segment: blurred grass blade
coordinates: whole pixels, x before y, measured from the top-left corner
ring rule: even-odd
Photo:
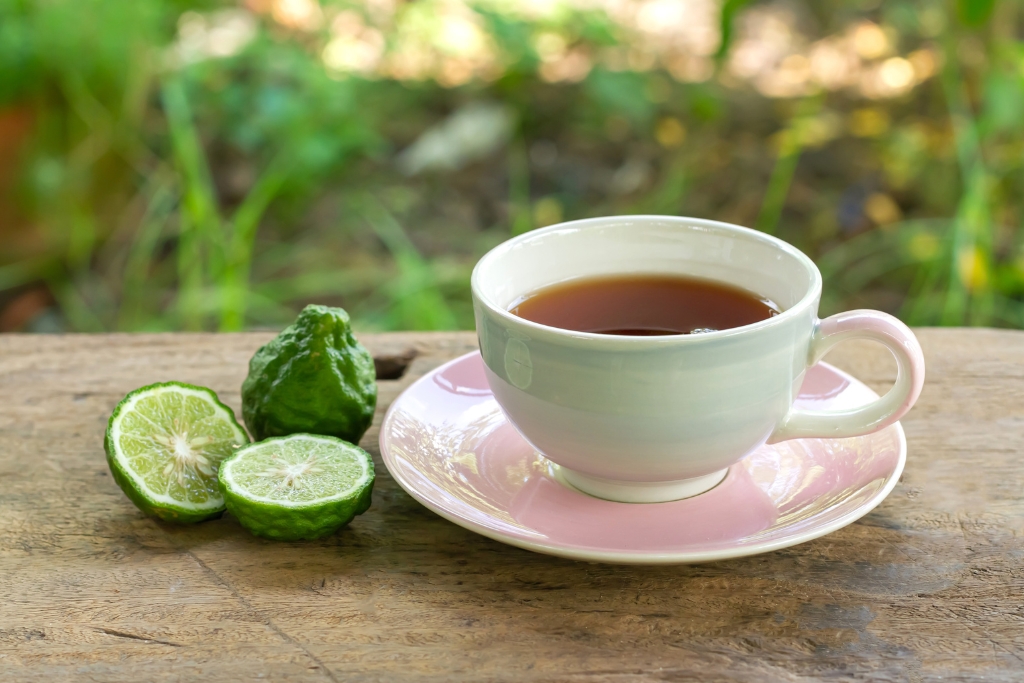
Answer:
[[[731,47],[736,17],[740,10],[750,3],[750,0],[726,0],[722,3],[719,17],[720,43],[717,50],[714,55],[715,61],[720,64],[723,62]]]
[[[670,165],[663,178],[649,195],[634,203],[629,208],[628,213],[636,214],[679,215],[683,212],[683,207],[691,181],[690,166],[691,160],[681,154]]]
[[[823,101],[821,97],[813,96],[804,99],[798,106],[787,127],[779,133],[779,152],[769,180],[755,226],[756,230],[775,235],[805,142],[804,123],[813,117],[820,111]]]
[[[281,156],[272,162],[246,196],[231,219],[231,233],[223,275],[221,279],[222,301],[220,331],[238,331],[244,329],[247,296],[257,229],[271,201],[275,198],[287,179],[286,165]]]
[[[176,199],[170,182],[165,182],[157,185],[151,196],[137,232],[134,237],[125,265],[121,288],[122,293],[117,325],[118,329],[128,331],[140,328],[145,293],[151,289],[147,285],[148,275],[154,259],[164,227],[175,207]]]
[[[767,186],[760,210],[755,223],[755,229],[768,234],[775,234],[798,163],[801,151],[799,143],[795,142],[785,142],[779,153]]]
[[[0,267],[0,291],[13,289],[40,279],[46,279],[49,273],[53,272],[57,264],[53,259],[45,258],[39,258],[14,263]]]
[[[872,230],[864,232],[834,247],[815,260],[824,278],[840,277],[851,265],[862,259],[871,258],[881,251],[900,248],[900,243],[912,239],[914,235],[925,234],[937,234],[943,232],[949,222],[944,219],[922,219],[905,221],[887,226],[885,230]]]
[[[390,277],[381,267],[374,267],[348,267],[327,272],[304,272],[291,276],[261,282],[250,290],[250,295],[255,295],[267,299],[275,299],[279,301],[307,300],[323,297],[343,297],[362,292],[369,292],[385,285]]]
[[[202,329],[203,321],[201,310],[201,294],[203,283],[201,241],[197,235],[199,229],[195,227],[191,217],[186,213],[179,213],[178,245],[176,250],[178,277],[177,313],[183,329],[193,331]]]
[[[431,264],[424,260],[397,220],[387,211],[375,197],[366,192],[357,203],[358,209],[394,257],[399,271],[398,278],[387,287],[391,300],[391,317],[395,329],[444,330],[456,328],[456,318],[438,288]]]
[[[86,170],[111,149],[113,140],[113,127],[109,114],[90,92],[79,73],[72,72],[64,75],[61,81],[61,93],[66,99],[69,106],[85,126],[88,131],[69,153],[66,158],[70,166]]]
[[[513,236],[527,232],[533,229],[532,210],[531,203],[529,161],[528,154],[523,140],[518,137],[508,146],[508,161],[510,224],[510,231]]]
[[[53,272],[46,280],[47,285],[61,310],[73,329],[82,332],[101,332],[106,331],[103,322],[95,312],[90,304],[77,289],[74,279],[67,272]]]
[[[940,323],[944,325],[988,324],[988,318],[991,313],[991,300],[987,272],[991,257],[991,218],[989,208],[987,173],[980,163],[969,178],[966,191],[960,200],[954,225],[952,242],[948,262],[950,282]]]
[[[1000,322],[1011,327],[1019,329],[1024,329],[1024,302],[1019,301],[1002,296],[996,295],[993,300],[993,314]]]
[[[223,248],[220,223],[213,183],[198,134],[193,124],[190,108],[184,88],[179,80],[172,78],[163,83],[162,98],[171,137],[173,155],[182,178],[183,196],[183,209],[179,218],[178,268],[179,275],[178,313],[185,330],[201,330],[203,318],[200,309],[200,292],[204,283],[204,252],[212,262],[208,264],[210,271],[217,271]]]
[[[982,157],[980,137],[956,57],[958,45],[952,37],[946,37],[947,63],[943,69],[941,80],[952,120],[955,145],[964,190],[958,202],[947,263],[948,283],[945,302],[939,322],[943,325],[964,325],[971,318],[972,324],[986,324],[992,306],[987,284],[978,273],[991,263],[992,233],[992,221],[989,196],[989,174]],[[962,267],[968,258],[971,264],[969,268]]]
[[[906,221],[888,226],[883,230],[869,230],[835,247],[816,260],[825,283],[821,308],[830,312],[841,307],[845,297],[862,292],[868,286],[896,270],[909,266],[916,266],[915,288],[920,288],[922,283],[919,279],[929,265],[940,259],[941,253],[941,236],[947,229],[947,221],[939,219]],[[902,312],[909,313],[909,307]]]

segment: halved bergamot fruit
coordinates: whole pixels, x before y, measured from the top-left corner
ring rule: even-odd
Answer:
[[[230,408],[223,404],[211,389],[175,382],[148,385],[129,393],[116,407],[109,421],[105,441],[107,459],[114,479],[129,498],[145,513],[167,521],[190,523],[220,516],[225,508],[217,477],[218,467],[224,459],[250,440]]]
[[[221,464],[219,479],[228,511],[247,529],[255,535],[275,540],[296,540],[320,538],[332,534],[370,507],[374,470],[371,456],[361,448],[338,438],[308,434],[294,434],[289,436],[267,439],[240,449]]]

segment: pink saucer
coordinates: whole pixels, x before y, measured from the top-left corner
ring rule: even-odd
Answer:
[[[534,451],[505,419],[486,382],[480,353],[474,352],[447,363],[414,383],[393,403],[382,425],[380,447],[388,471],[411,496],[446,519],[490,538],[538,552],[580,560],[637,564],[664,564],[702,562],[757,554],[790,546],[828,534],[857,520],[878,505],[891,491],[903,470],[906,454],[905,436],[898,423],[872,435],[845,439],[803,439],[763,447],[732,467],[721,484],[704,494],[684,500],[650,504],[617,503],[590,497],[560,482],[556,465]],[[878,395],[856,379],[822,362],[809,370],[796,406],[821,410],[850,408],[866,403]]]

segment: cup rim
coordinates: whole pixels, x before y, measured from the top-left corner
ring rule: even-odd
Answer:
[[[488,251],[476,264],[471,274],[471,291],[475,299],[489,311],[509,324],[528,329],[540,335],[565,339],[584,340],[617,347],[645,347],[669,345],[705,343],[753,333],[783,324],[803,314],[819,297],[822,287],[821,274],[815,263],[799,249],[774,236],[738,225],[707,219],[665,215],[653,215],[642,214],[590,218],[564,222],[530,231],[509,239]],[[568,228],[590,228],[624,221],[665,222],[708,228],[767,244],[791,256],[805,267],[811,277],[809,289],[797,303],[776,316],[747,325],[695,335],[689,334],[646,336],[631,336],[575,331],[542,324],[516,316],[498,305],[484,293],[480,281],[482,272],[490,262],[522,244],[541,235],[562,231]]]

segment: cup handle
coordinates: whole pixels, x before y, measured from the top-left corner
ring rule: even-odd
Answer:
[[[836,344],[852,339],[870,339],[881,343],[894,354],[898,367],[898,374],[895,384],[885,395],[866,405],[854,409],[833,411],[806,411],[792,408],[770,437],[768,444],[796,438],[837,438],[857,436],[878,431],[896,422],[912,407],[921,392],[925,375],[924,359],[920,344],[911,330],[903,323],[891,315],[871,310],[854,310],[832,316],[817,323],[812,336],[809,352],[809,367],[814,365]]]

